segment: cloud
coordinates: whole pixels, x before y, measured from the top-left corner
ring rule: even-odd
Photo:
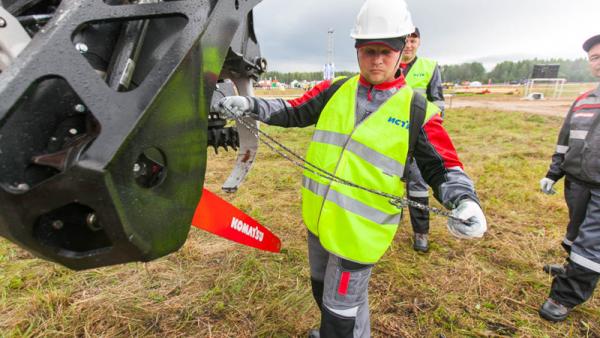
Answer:
[[[492,65],[497,62],[527,58],[576,58],[585,56],[581,48],[582,42],[591,35],[600,34],[597,16],[600,11],[600,1],[596,0],[500,0],[407,0],[414,21],[422,33],[422,46],[419,53],[438,60],[442,63],[457,63],[477,61]],[[332,27],[335,31],[335,62],[338,70],[356,70],[356,54],[349,33],[363,0],[264,0],[255,9],[255,27],[263,56],[269,60],[270,70],[287,71],[320,71],[327,60],[327,31]]]

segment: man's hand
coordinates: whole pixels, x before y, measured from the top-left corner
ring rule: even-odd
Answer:
[[[224,117],[228,119],[234,119],[243,117],[247,116],[251,113],[252,109],[252,105],[250,99],[243,96],[231,96],[220,99],[213,109],[217,111]]]
[[[454,217],[465,220],[465,223],[452,219],[448,219],[447,227],[450,233],[456,237],[465,239],[470,238],[481,238],[487,230],[487,221],[480,206],[475,202],[468,199],[460,201],[457,208],[452,211]]]
[[[550,195],[555,194],[556,192],[553,188],[553,187],[556,182],[553,180],[546,177],[544,177],[544,178],[540,180],[540,187],[543,193]]]

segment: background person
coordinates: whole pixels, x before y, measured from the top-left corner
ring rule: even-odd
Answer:
[[[542,191],[547,194],[554,194],[553,185],[565,175],[565,199],[568,206],[570,219],[562,245],[569,255],[566,265],[546,265],[544,270],[554,275],[550,296],[540,309],[540,316],[551,321],[561,321],[565,319],[573,307],[582,304],[592,296],[600,275],[600,99],[600,85],[599,87],[577,98],[571,107],[560,132],[556,149],[548,173],[540,182]],[[600,35],[596,35],[585,42],[582,49],[587,52],[592,74],[600,79]]]
[[[420,30],[416,27],[414,32],[406,39],[406,45],[403,51],[401,64],[400,66],[408,84],[417,92],[425,96],[429,102],[433,103],[440,108],[443,119],[445,106],[443,92],[442,78],[440,69],[436,61],[426,58],[416,56],[421,42]],[[430,218],[429,211],[415,208],[409,206],[410,218],[413,231],[413,249],[420,252],[427,252],[429,248],[429,238],[428,240]],[[429,188],[422,176],[417,165],[413,161],[410,165],[408,184],[408,195],[410,199],[424,205],[429,205]]]

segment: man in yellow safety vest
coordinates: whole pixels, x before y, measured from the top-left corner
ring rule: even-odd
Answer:
[[[355,40],[360,71],[359,76],[322,82],[298,99],[289,100],[234,96],[221,99],[215,108],[230,118],[249,116],[269,124],[285,127],[304,127],[317,124],[306,157],[307,161],[335,176],[371,191],[344,184],[328,175],[319,175],[316,170],[304,170],[302,189],[302,216],[308,231],[308,247],[313,295],[321,312],[320,328],[309,333],[313,337],[370,337],[368,299],[368,284],[373,266],[390,246],[403,213],[385,197],[372,191],[404,197],[405,191],[403,180],[408,159],[414,157],[425,179],[433,188],[436,198],[467,224],[449,219],[448,230],[459,238],[481,238],[488,227],[471,180],[465,173],[450,139],[442,125],[438,107],[430,103],[406,85],[399,66],[406,39],[415,29],[404,0],[367,0],[359,12],[351,35]]]
[[[442,117],[444,117],[444,101],[441,72],[436,61],[431,59],[417,56],[418,50],[421,44],[421,35],[419,29],[415,27],[415,31],[406,40],[406,45],[403,52],[400,67],[406,79],[407,84],[413,88],[413,90],[423,95],[428,101],[433,103],[440,108]],[[413,249],[419,252],[427,252],[429,248],[429,242],[428,238],[429,230],[429,211],[412,207],[409,207],[410,215],[410,219],[413,231]],[[424,180],[415,162],[409,163],[408,195],[410,199],[424,205],[429,205],[429,191],[428,186]]]

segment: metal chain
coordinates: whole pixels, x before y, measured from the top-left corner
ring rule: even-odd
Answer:
[[[313,174],[335,182],[375,194],[389,199],[389,203],[393,205],[398,209],[402,209],[407,206],[422,210],[431,212],[438,215],[443,216],[462,223],[468,224],[465,220],[455,217],[451,212],[434,207],[430,207],[409,199],[358,185],[354,183],[338,177],[331,173],[311,163],[263,131],[250,124],[245,121],[228,107],[223,107],[227,109],[237,122],[245,127],[261,142],[267,146],[273,151],[295,165]],[[272,142],[295,158],[295,160],[268,142],[264,138]]]

